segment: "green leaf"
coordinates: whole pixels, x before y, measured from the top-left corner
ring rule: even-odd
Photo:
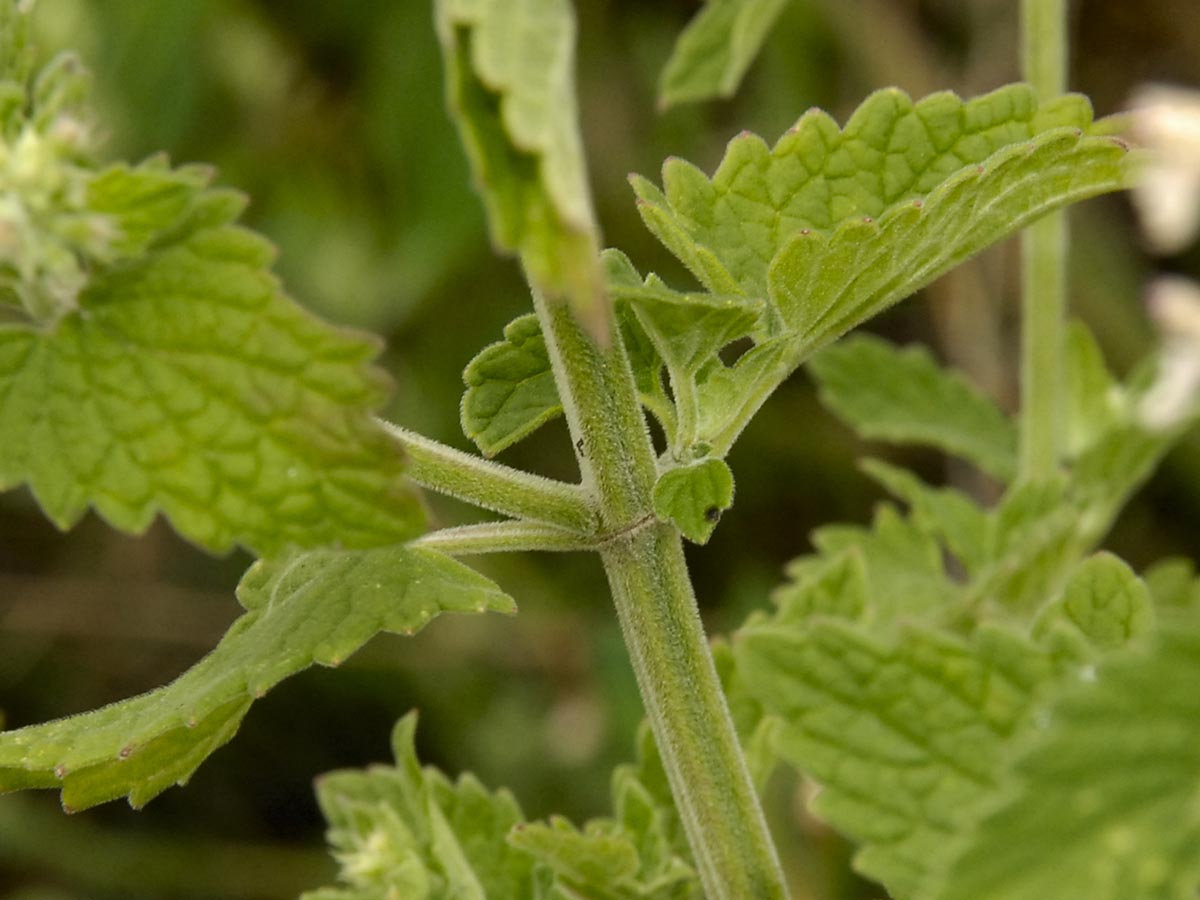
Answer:
[[[1123,646],[1149,632],[1154,623],[1154,613],[1149,588],[1123,561],[1109,553],[1098,553],[1084,561],[1073,573],[1065,588],[1063,596],[1041,611],[1034,627],[1035,634],[1043,634],[1057,627],[1072,627],[1098,650],[1104,651]]]
[[[1164,627],[1150,649],[1113,655],[1048,709],[1047,726],[1031,741],[998,808],[969,834],[944,883],[929,895],[934,900],[1025,900],[1049,896],[1059,900],[1192,900],[1200,887],[1200,812],[1194,800],[1200,777],[1200,746],[1194,736],[1200,715],[1200,637],[1194,624]]]
[[[776,593],[776,601],[783,607],[794,601],[790,597],[793,586],[802,592],[810,590],[807,580],[834,578],[836,583],[850,576],[852,585],[859,577],[857,573],[837,571],[847,564],[841,557],[846,554],[859,555],[865,582],[862,588],[837,588],[834,592],[846,590],[837,603],[837,615],[850,616],[853,608],[860,607],[859,597],[866,598],[866,614],[881,626],[889,626],[899,621],[939,614],[958,600],[959,588],[946,577],[941,548],[931,536],[902,516],[891,505],[881,504],[870,527],[841,524],[822,526],[811,537],[818,553],[791,561],[786,569],[794,584],[784,586]],[[832,609],[824,603],[815,603],[812,611],[827,613]],[[809,605],[809,601],[801,601],[801,608]],[[826,570],[834,566],[833,574]]]
[[[1035,645],[1003,630],[982,628],[970,641],[915,627],[903,628],[894,640],[880,641],[866,633],[865,626],[825,619],[804,624],[763,624],[743,629],[734,641],[738,671],[751,694],[770,712],[784,720],[774,740],[780,755],[823,787],[813,804],[816,814],[861,844],[854,861],[859,871],[882,882],[894,897],[911,897],[945,857],[950,840],[997,791],[1011,739],[1027,724],[1038,688],[1054,675],[1052,657]]]
[[[601,900],[700,900],[699,885],[693,869],[677,855],[676,843],[684,839],[668,795],[664,807],[661,793],[667,790],[664,774],[646,759],[617,770],[613,787],[617,818],[595,820],[579,831],[557,816],[548,824],[526,823],[516,802],[507,791],[490,792],[469,774],[453,782],[432,768],[419,766],[414,750],[415,714],[398,722],[393,738],[397,766],[331,773],[318,781],[318,798],[330,826],[328,835],[341,868],[343,886],[306,894],[304,900],[355,900],[384,897],[411,900],[562,900],[585,897]]]
[[[380,631],[411,634],[442,612],[514,611],[514,602],[489,580],[456,561],[429,550],[407,547],[356,551],[318,550],[297,554],[276,562],[259,561],[245,574],[237,593],[246,610],[210,654],[171,684],[141,696],[74,717],[0,734],[0,791],[34,787],[61,787],[64,807],[80,809],[127,795],[131,804],[138,808],[173,784],[185,782],[204,759],[232,737],[251,704],[279,681],[314,664],[338,665]]]
[[[1017,439],[1015,426],[994,404],[960,374],[941,368],[925,348],[916,345],[901,349],[875,336],[857,335],[822,351],[809,361],[809,370],[817,381],[822,402],[865,438],[928,445],[969,460],[981,469],[1005,482],[1015,476]]]
[[[1143,577],[1157,609],[1167,612],[1180,611],[1189,611],[1200,608],[1200,580],[1197,580],[1194,561],[1184,558],[1169,558],[1157,562],[1144,572]]]
[[[62,529],[74,524],[90,505],[119,529],[140,533],[160,510],[183,536],[212,551],[224,551],[238,543],[259,555],[275,555],[290,545],[368,546],[404,541],[422,530],[423,516],[416,496],[403,479],[404,457],[371,416],[386,398],[388,379],[369,363],[378,351],[378,342],[327,325],[293,304],[267,269],[274,252],[263,239],[231,223],[245,203],[229,191],[202,191],[195,168],[172,173],[155,161],[140,170],[113,169],[98,178],[97,200],[121,226],[118,245],[141,254],[94,273],[78,299],[79,312],[62,317],[52,328],[10,323],[0,327],[0,488],[27,482],[49,517]],[[115,191],[136,189],[145,203],[121,203]]]
[[[1061,591],[1071,571],[1100,535],[1088,529],[1088,522],[1074,503],[1062,479],[1046,482],[1028,482],[1010,490],[991,513],[986,558],[975,574],[970,590],[975,602],[989,601],[998,610],[1032,612]]]
[[[1090,331],[1080,322],[1073,322],[1067,334],[1066,381],[1068,396],[1066,432],[1066,452],[1070,458],[1075,458],[1097,443],[1104,434],[1121,423],[1128,415],[1126,392],[1109,371],[1101,351]]]
[[[662,108],[711,98],[732,96],[776,20],[787,4],[787,0],[706,0],[705,5],[680,35],[660,78],[659,103]]]
[[[463,375],[467,388],[461,403],[462,428],[466,436],[475,442],[485,456],[492,456],[527,436],[539,427],[563,412],[546,347],[536,315],[530,314],[515,319],[504,328],[504,341],[486,347],[470,362]]]
[[[1074,201],[1125,186],[1128,179],[1125,145],[1110,136],[1090,136],[1091,110],[1086,99],[1073,94],[1039,106],[1031,87],[1015,84],[966,103],[946,92],[916,103],[894,88],[875,93],[855,112],[843,131],[822,111],[810,111],[772,149],[751,133],[734,139],[712,180],[691,165],[675,158],[663,165],[664,192],[639,177],[633,181],[645,223],[710,291],[768,299],[775,314],[774,331],[795,335],[802,347],[815,348],[923,286],[954,265],[1045,212]]]
[[[448,98],[477,184],[482,193],[493,241],[501,249],[518,253],[532,282],[550,299],[568,299],[579,319],[597,329],[606,321],[604,284],[598,263],[599,239],[586,178],[573,82],[575,22],[571,4],[564,0],[440,0],[436,4],[438,31],[444,48]]]
[[[526,437],[542,425],[562,414],[562,407],[544,338],[535,314],[517,317],[504,328],[504,340],[486,347],[468,364],[463,376],[466,387],[460,409],[463,433],[474,442],[485,456],[491,457]],[[664,391],[660,375],[663,363],[653,344],[626,304],[617,308],[617,319],[630,360],[642,404],[660,420],[669,436],[673,435],[675,420],[674,406]]]
[[[506,845],[505,835],[524,818],[518,805],[507,791],[491,793],[469,774],[453,784],[432,768],[421,769],[414,750],[416,714],[410,714],[398,722],[392,735],[396,767],[375,766],[365,771],[344,770],[323,776],[317,783],[318,800],[329,825],[328,836],[341,867],[341,879],[346,886],[304,894],[304,900],[353,900],[388,897],[422,900],[519,900],[533,896],[529,861]]]
[[[719,296],[706,293],[683,293],[671,289],[655,275],[648,275],[644,282],[625,255],[609,250],[604,255],[610,292],[614,300],[628,302],[635,311],[639,321],[671,372],[673,384],[689,381],[701,366],[709,362],[719,350],[736,339],[750,334],[756,328],[763,311],[763,303],[736,295]]]
[[[985,563],[991,525],[986,512],[967,495],[953,488],[945,487],[935,488],[926,484],[908,470],[885,463],[881,460],[867,459],[860,464],[861,468],[884,488],[910,506],[912,520],[919,528],[939,540],[961,562],[968,573],[975,573]]]
[[[689,540],[699,544],[706,544],[724,511],[732,505],[734,488],[732,472],[722,459],[709,458],[704,460],[672,468],[660,475],[653,488],[653,501],[656,515],[661,521],[673,523]]]

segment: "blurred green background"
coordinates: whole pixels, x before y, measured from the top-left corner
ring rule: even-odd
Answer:
[[[279,271],[293,296],[333,320],[386,336],[385,364],[398,383],[390,416],[437,439],[467,448],[457,423],[461,367],[529,303],[515,264],[493,257],[461,152],[446,116],[429,4],[420,0],[39,0],[38,31],[42,54],[73,46],[94,71],[96,102],[113,157],[137,158],[165,149],[175,161],[208,161],[253,198],[247,221],[280,245]],[[421,709],[419,747],[426,762],[512,788],[530,817],[561,811],[578,820],[606,812],[609,771],[628,755],[641,710],[595,559],[571,556],[492,558],[481,563],[522,605],[515,619],[439,620],[415,639],[379,638],[337,672],[309,671],[257,703],[237,739],[204,765],[187,788],[171,790],[140,814],[118,804],[66,818],[51,795],[0,798],[0,898],[283,898],[331,878],[310,780],[324,770],[388,760],[389,727],[408,708]],[[894,83],[917,95],[944,88],[972,95],[1018,78],[1014,0],[793,0],[736,100],[657,113],[654,84],[675,36],[699,4],[691,0],[579,0],[582,122],[606,241],[682,287],[687,277],[641,227],[625,178],[629,171],[655,176],[664,157],[679,154],[711,171],[729,138],[745,127],[773,139],[811,105],[845,116],[872,88]],[[157,524],[140,540],[116,535],[92,517],[64,536],[43,520],[24,490],[0,495],[0,707],[10,728],[80,711],[159,686],[211,648],[239,611],[232,592],[247,558],[208,559]],[[823,521],[864,521],[879,496],[854,465],[866,448],[821,412],[800,376],[775,396],[732,454],[738,500],[708,546],[690,553],[709,630],[724,632],[766,601],[785,561],[806,549],[808,532]],[[1010,241],[871,325],[899,341],[926,340],[1012,409],[1015,396],[1015,249]],[[1120,110],[1134,86],[1149,79],[1200,85],[1200,11],[1193,0],[1146,0],[1136,4],[1077,2],[1072,86],[1091,95],[1100,114]],[[1141,284],[1157,270],[1200,274],[1200,250],[1161,260],[1142,254],[1127,201],[1111,197],[1076,210],[1072,303],[1097,331],[1115,369],[1126,370],[1153,342],[1141,308]],[[1200,440],[1178,451],[1123,520],[1109,543],[1138,567],[1164,555],[1200,551]],[[798,900],[847,900],[880,895],[847,874],[848,847],[802,812],[801,786],[782,776],[772,782],[769,803],[789,867],[809,872]],[[564,426],[557,422],[506,453],[504,461],[558,477],[575,478]],[[900,457],[933,481],[967,477],[935,455],[915,452]],[[471,520],[471,510],[431,498],[432,515],[441,525]]]

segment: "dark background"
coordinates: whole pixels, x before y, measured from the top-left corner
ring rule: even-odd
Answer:
[[[175,162],[208,161],[254,199],[246,219],[280,245],[279,272],[293,295],[328,318],[386,336],[384,364],[398,383],[390,416],[439,440],[467,448],[457,420],[463,365],[529,303],[515,264],[494,257],[444,103],[429,4],[415,0],[39,0],[41,51],[75,47],[95,73],[95,97],[112,156],[135,159],[165,149]],[[512,787],[530,817],[562,811],[578,821],[607,811],[610,767],[628,757],[640,707],[595,559],[581,556],[491,558],[481,565],[519,600],[517,618],[440,619],[414,639],[379,638],[337,672],[311,671],[288,681],[254,707],[237,738],[202,767],[186,789],[172,789],[139,814],[118,803],[66,819],[50,794],[0,798],[0,898],[292,897],[332,876],[310,779],[328,769],[388,760],[391,723],[412,707],[421,709],[421,756],[452,773],[471,768],[489,785]],[[605,240],[681,287],[688,279],[639,224],[625,174],[656,175],[665,156],[681,155],[711,171],[729,138],[745,127],[773,140],[811,105],[844,118],[872,88],[894,83],[917,95],[946,87],[969,96],[1017,79],[1016,2],[1003,0],[793,0],[736,99],[656,113],[656,75],[696,2],[580,0],[582,122]],[[57,534],[22,489],[0,496],[0,707],[10,728],[75,713],[161,685],[211,648],[239,611],[232,592],[247,558],[207,559],[158,523],[143,538],[122,537],[91,516],[69,534]],[[727,631],[767,600],[786,560],[806,550],[809,530],[825,521],[864,521],[879,496],[854,465],[866,449],[819,409],[802,375],[779,391],[731,454],[738,499],[708,546],[689,553],[710,631]],[[1010,241],[870,325],[897,340],[929,342],[1012,410],[1015,396],[1015,247]],[[1200,85],[1200,14],[1194,0],[1076,3],[1071,87],[1090,94],[1100,115],[1122,110],[1133,87],[1149,79]],[[1096,330],[1114,368],[1123,372],[1153,344],[1141,303],[1142,284],[1157,270],[1200,274],[1200,250],[1155,260],[1142,253],[1127,201],[1106,197],[1074,211],[1072,305]],[[1200,515],[1200,439],[1179,449],[1123,519],[1109,543],[1138,567],[1169,553],[1197,556]],[[797,784],[784,776],[773,781],[769,804],[790,868],[807,871],[805,900],[879,896],[846,874],[847,847],[803,813]],[[504,461],[569,480],[576,475],[561,421],[504,454]],[[899,455],[933,481],[961,476],[934,454]],[[472,520],[472,511],[434,498],[429,504],[441,525]]]

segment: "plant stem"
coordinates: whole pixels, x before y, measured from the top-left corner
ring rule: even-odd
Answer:
[[[586,336],[565,305],[549,303],[535,293],[535,303],[586,486],[593,490],[604,529],[612,534],[601,553],[624,636],[658,749],[709,900],[786,900],[787,889],[708,648],[677,531],[654,520],[650,496],[656,475],[655,456],[638,400],[632,373],[615,328],[613,345],[603,351]]]
[[[1035,480],[1050,477],[1056,472],[1062,455],[1062,428],[1065,400],[1061,365],[1065,349],[1067,228],[1066,214],[1058,211],[1034,223],[1022,233],[1022,326],[1020,479]],[[1021,0],[1023,72],[1042,102],[1066,90],[1067,48],[1067,0]]]
[[[461,526],[437,530],[418,538],[413,545],[433,549],[454,557],[502,552],[546,551],[556,552],[590,550],[595,548],[595,541],[571,531],[541,522],[517,521],[504,521]]]
[[[429,489],[505,515],[551,523],[575,531],[590,534],[595,531],[596,517],[586,492],[579,486],[563,483],[498,464],[444,445],[392,423],[380,420],[382,425],[404,448],[408,456],[407,475],[416,483]]]

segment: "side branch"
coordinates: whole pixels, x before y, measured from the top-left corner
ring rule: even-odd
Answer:
[[[555,552],[585,551],[595,549],[595,543],[584,536],[546,523],[522,521],[484,523],[441,529],[422,536],[412,545],[433,549],[454,557],[502,552],[521,552],[532,551]]]
[[[508,516],[550,523],[579,533],[590,534],[596,530],[597,518],[584,490],[580,487],[524,472],[449,447],[391,423],[379,420],[388,433],[402,445],[408,454],[408,477],[423,487]]]

